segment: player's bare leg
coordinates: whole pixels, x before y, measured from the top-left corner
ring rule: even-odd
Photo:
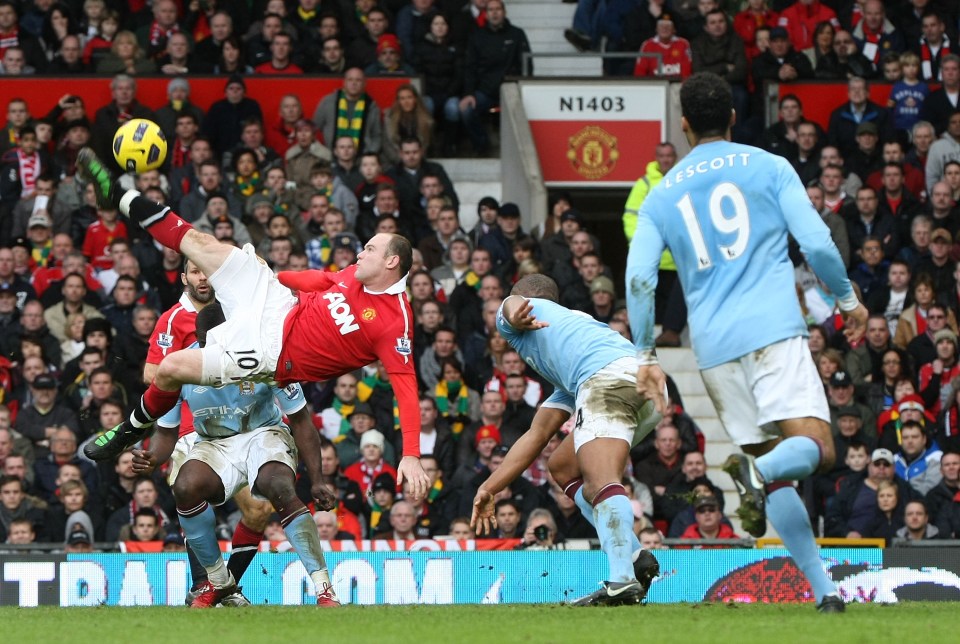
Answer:
[[[220,602],[223,598],[238,592],[235,581],[224,562],[215,533],[216,519],[210,502],[218,503],[223,501],[225,494],[222,481],[210,466],[200,461],[191,459],[184,463],[179,472],[173,487],[181,527],[191,548],[198,560],[207,572],[208,579],[197,592],[191,604],[195,608],[209,608]]]
[[[254,488],[271,501],[278,514],[288,540],[293,546],[314,583],[317,596],[317,605],[323,607],[336,607],[340,605],[331,584],[316,526],[308,509],[296,495],[294,484],[294,473],[286,464],[273,461],[264,464],[259,471]]]
[[[818,611],[826,613],[844,612],[844,604],[837,592],[836,586],[823,570],[808,513],[793,484],[818,472],[829,471],[835,460],[835,451],[829,425],[821,419],[808,417],[777,422],[784,437],[759,444],[742,446],[743,451],[751,456],[732,455],[723,469],[741,474],[734,479],[741,491],[741,504],[743,504],[743,488],[760,486],[766,516],[777,531],[798,566],[810,582],[816,598]]]
[[[620,481],[629,455],[630,446],[626,441],[615,438],[596,438],[582,445],[575,455],[583,478],[583,484],[579,492],[591,505],[592,522],[596,527],[602,548],[607,555],[610,567],[610,575],[602,589],[574,603],[581,606],[612,605],[639,603],[645,598],[649,583],[645,585],[638,581],[634,569],[635,563],[645,551],[641,550],[637,539],[633,532],[633,513],[629,497]],[[647,552],[645,558],[655,559]]]

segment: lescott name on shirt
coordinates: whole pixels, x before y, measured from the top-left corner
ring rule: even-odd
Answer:
[[[751,153],[733,153],[712,158],[714,159],[700,161],[695,164],[690,164],[666,175],[662,183],[668,188],[696,175],[727,168],[747,168]]]

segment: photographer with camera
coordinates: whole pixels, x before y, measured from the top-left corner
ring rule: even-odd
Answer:
[[[542,550],[555,549],[556,543],[563,540],[558,538],[556,523],[550,511],[539,507],[530,514],[521,544],[516,549],[533,550]]]

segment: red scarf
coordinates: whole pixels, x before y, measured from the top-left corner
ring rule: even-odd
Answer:
[[[875,66],[880,58],[881,50],[879,43],[880,39],[883,34],[882,28],[876,33],[871,32],[866,23],[863,23],[863,31],[865,43],[870,43],[875,45],[873,58],[872,56],[871,61]]]
[[[862,10],[859,4],[854,4],[851,14],[850,23],[850,30],[855,29],[862,19],[863,15]]]
[[[180,31],[179,25],[175,23],[173,27],[165,30],[154,20],[150,27],[149,38],[150,38],[149,42],[152,47],[161,47],[171,35]]]
[[[8,48],[19,46],[18,31],[17,27],[13,31],[6,33],[0,33],[0,56],[1,58]]]
[[[921,335],[926,332],[927,324],[926,319],[921,313],[919,305],[916,310],[915,316],[917,328],[917,335]]]
[[[931,80],[941,80],[942,78],[939,68],[935,79],[933,74],[932,65],[933,56],[932,51],[925,38],[921,38],[921,66],[922,78],[927,81]],[[949,38],[944,34],[939,53],[941,61],[945,55],[950,54],[950,47]]]
[[[32,193],[36,185],[36,180],[41,170],[41,166],[39,154],[35,153],[29,157],[24,156],[22,151],[18,150],[17,155],[19,163],[19,170],[22,189],[25,194]]]
[[[191,161],[189,146],[182,144],[179,139],[175,141],[172,160],[171,167],[178,168],[185,166]]]
[[[367,465],[366,461],[362,460],[359,463],[359,467],[363,476],[363,483],[361,487],[365,491],[371,489],[374,481],[379,474],[382,473],[384,465],[384,460],[382,457],[374,468]]]

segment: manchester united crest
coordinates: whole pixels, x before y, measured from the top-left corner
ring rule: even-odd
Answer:
[[[587,126],[573,136],[569,138],[569,148],[567,156],[576,172],[587,179],[594,180],[604,177],[613,170],[619,157],[618,142],[617,138],[599,126]]]
[[[362,310],[361,315],[361,319],[366,322],[372,322],[377,316],[375,309],[369,307]]]

